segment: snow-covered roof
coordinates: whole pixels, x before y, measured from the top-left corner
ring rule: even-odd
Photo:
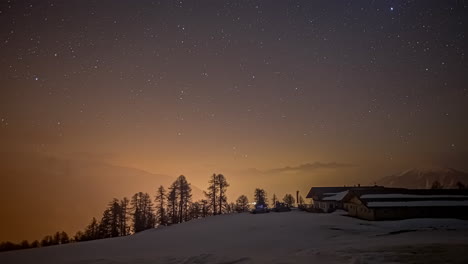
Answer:
[[[348,194],[349,190],[347,190],[342,192],[336,193],[334,195],[326,197],[323,198],[324,201],[340,201]]]
[[[424,195],[408,194],[394,193],[392,194],[365,194],[360,197],[360,198],[365,199],[391,199],[420,198],[422,199],[427,198],[467,198],[468,200],[468,196],[464,195]]]
[[[448,206],[468,206],[468,200],[464,201],[458,201],[436,200],[425,200],[423,201],[402,201],[380,202],[382,201],[376,202],[369,202],[367,203],[367,207],[371,208],[372,207],[427,207]]]

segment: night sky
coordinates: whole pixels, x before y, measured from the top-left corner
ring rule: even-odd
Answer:
[[[10,156],[19,167],[29,163],[26,154],[70,160],[86,159],[173,176],[185,174],[192,183],[204,189],[210,173],[224,172],[236,193],[253,193],[248,174],[262,182],[287,180],[292,193],[300,182],[305,191],[312,184],[352,184],[359,180],[366,184],[376,178],[416,166],[447,166],[468,170],[468,59],[468,1],[421,1],[1,1],[0,6],[0,140],[2,156]]]

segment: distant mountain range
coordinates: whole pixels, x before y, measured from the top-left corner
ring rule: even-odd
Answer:
[[[468,173],[451,168],[425,168],[423,169],[412,169],[393,175],[382,178],[375,183],[378,185],[389,187],[416,188],[419,189],[431,188],[432,184],[436,181],[439,181],[444,188],[457,188],[457,183],[460,182],[467,186],[468,186]]]
[[[21,239],[41,239],[44,235],[63,230],[73,235],[75,231],[83,229],[93,217],[100,219],[107,204],[114,198],[130,197],[137,192],[148,192],[153,198],[158,187],[162,185],[167,189],[176,177],[160,174],[155,174],[133,168],[115,165],[94,161],[62,159],[29,153],[0,153],[0,175],[2,180],[0,186],[0,201],[2,201],[2,225],[0,225],[0,241],[9,240],[15,241]],[[193,200],[203,198],[202,190],[192,185]]]

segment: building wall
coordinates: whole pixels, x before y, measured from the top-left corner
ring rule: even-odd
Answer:
[[[335,201],[328,201],[314,200],[314,208],[318,208],[323,210],[325,212],[329,212],[333,210],[341,207],[339,203]]]
[[[380,208],[375,208],[375,220],[393,220],[413,218],[455,218],[468,219],[468,207],[449,206],[451,207],[402,207]]]
[[[346,203],[345,206],[349,215],[358,218],[368,220],[397,220],[413,218],[453,218],[468,219],[468,208],[464,207],[399,207],[377,208],[369,208],[364,205],[360,205],[351,203]]]
[[[361,200],[356,197],[352,197],[348,202],[344,203],[344,207],[346,211],[347,210],[349,215],[355,217],[362,219],[369,220],[375,220],[375,212],[373,209],[369,208],[363,204]]]
[[[363,205],[356,204],[350,203],[346,203],[345,206],[346,210],[347,210],[349,215],[355,217],[362,219],[369,220],[375,220],[375,212],[374,210]]]
[[[423,206],[415,207],[417,206],[409,207],[379,207],[369,208],[356,196],[351,196],[344,204],[344,209],[347,210],[349,215],[357,218],[369,220],[396,220],[414,218],[453,218],[468,219],[468,206]]]
[[[347,211],[350,216],[355,216],[353,217],[357,216],[357,205],[355,204],[349,203],[345,203],[344,205],[344,209]]]

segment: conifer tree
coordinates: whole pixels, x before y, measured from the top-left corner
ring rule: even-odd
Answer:
[[[245,212],[249,210],[249,202],[247,196],[243,195],[240,195],[236,201],[236,207],[235,207],[237,212]]]
[[[100,239],[104,238],[108,238],[112,237],[112,215],[111,210],[112,209],[108,208],[103,212],[103,215],[100,222],[99,221],[98,232],[98,238]]]
[[[99,237],[99,224],[96,218],[93,217],[91,223],[87,226],[85,230],[83,239],[84,241],[98,239]]]
[[[166,206],[166,192],[165,188],[161,185],[158,189],[157,191],[155,200],[156,204],[156,209],[157,223],[160,225],[167,225]]]
[[[254,199],[255,203],[260,205],[267,206],[267,197],[266,199],[267,194],[265,190],[260,188],[256,188],[254,192]]]
[[[295,202],[295,201],[294,197],[290,194],[286,194],[283,199],[283,202],[289,206],[293,206]]]
[[[207,200],[203,199],[200,201],[201,207],[201,216],[204,217],[208,216],[209,212],[209,204]]]
[[[150,196],[148,193],[139,192],[132,197],[131,204],[133,211],[133,229],[135,233],[154,227],[156,222],[153,206]]]
[[[70,242],[70,239],[67,233],[63,231],[60,234],[60,244],[66,244]]]
[[[229,185],[226,179],[223,174],[218,174],[216,177],[218,178],[217,183],[218,181],[219,198],[218,196],[219,201],[218,204],[219,208],[218,213],[221,214],[223,213],[223,209],[226,207],[227,203],[227,199],[226,192],[228,186],[229,188]]]
[[[174,224],[178,222],[178,205],[177,200],[178,196],[177,191],[178,187],[176,182],[174,182],[169,188],[169,192],[167,198],[168,202],[167,207],[168,218],[170,219],[170,224]]]
[[[218,190],[218,178],[216,174],[213,174],[210,179],[208,183],[209,183],[208,190],[209,191],[205,192],[205,195],[210,206],[211,206],[212,214],[215,215],[217,214],[217,210]]]
[[[199,219],[202,214],[202,206],[200,202],[195,202],[190,204],[189,215],[190,215],[190,219]]]
[[[125,236],[129,234],[129,227],[127,223],[128,222],[129,202],[128,198],[124,197],[120,202],[120,207],[119,226],[120,236]]]
[[[114,198],[112,202],[110,202],[109,207],[110,216],[109,223],[109,232],[110,237],[117,237],[121,235],[121,224],[122,210],[119,199]]]
[[[189,215],[188,210],[189,212],[189,205],[191,201],[191,197],[192,197],[190,184],[187,181],[185,176],[184,175],[180,175],[176,180],[177,184],[176,185],[178,189],[178,193],[179,203],[178,207],[179,209],[179,220],[178,222],[180,223],[184,221],[188,221]]]

